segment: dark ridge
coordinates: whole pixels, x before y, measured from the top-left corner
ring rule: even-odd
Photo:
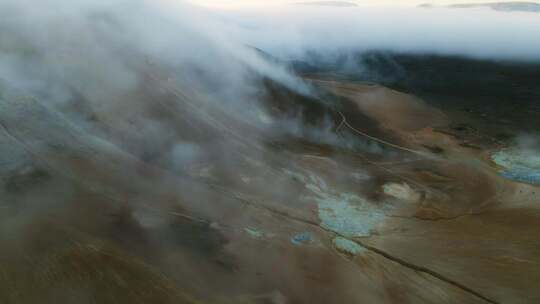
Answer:
[[[312,88],[314,92],[314,96],[307,96],[299,94],[272,80],[267,79],[262,82],[265,89],[265,105],[278,117],[287,117],[287,115],[293,115],[300,118],[305,126],[314,128],[323,127],[323,124],[329,120],[337,127],[341,123],[342,119],[341,113],[347,118],[347,122],[353,127],[376,137],[389,141],[400,143],[400,140],[387,132],[383,131],[378,122],[362,113],[354,103],[350,100],[336,95],[330,92]],[[344,128],[342,134],[347,146],[353,149],[364,149],[369,142]]]
[[[511,61],[476,59],[459,56],[448,56],[429,54],[402,54],[378,51],[373,51],[360,54],[340,54],[332,57],[309,53],[304,61],[292,62],[293,69],[298,73],[323,78],[331,77],[335,79],[336,75],[345,80],[352,81],[374,82],[400,91],[418,96],[433,104],[449,110],[459,110],[480,121],[485,121],[491,124],[503,124],[508,130],[523,131],[540,128],[540,122],[537,118],[540,111],[540,62]]]
[[[335,56],[332,60],[314,55],[309,55],[308,60],[293,62],[294,69],[299,73],[304,74],[329,72],[333,70],[350,80],[367,81],[377,82],[405,92],[423,95],[441,95],[457,98],[477,98],[501,101],[511,98],[518,102],[524,102],[540,99],[540,63],[473,59],[458,56],[396,54],[385,52],[371,52],[362,54],[350,55],[344,54]],[[355,63],[357,67],[347,67],[348,63]]]

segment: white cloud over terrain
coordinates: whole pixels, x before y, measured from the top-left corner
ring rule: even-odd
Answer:
[[[252,6],[233,9],[214,9],[228,26],[224,30],[240,42],[258,47],[279,56],[299,56],[307,50],[324,52],[335,51],[391,50],[393,51],[465,55],[484,58],[528,60],[540,60],[540,19],[540,14],[531,12],[504,12],[483,8],[458,9],[387,6],[371,7],[360,6],[352,7],[311,6],[291,4],[283,4],[260,7]]]

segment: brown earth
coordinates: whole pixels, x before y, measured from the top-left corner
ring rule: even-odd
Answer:
[[[383,137],[360,128],[361,124],[341,124],[337,134],[348,132],[360,140],[382,146],[383,153],[361,152],[289,138],[260,141],[266,134],[246,121],[233,120],[224,110],[203,102],[196,108],[186,103],[195,96],[188,92],[183,101],[176,90],[151,79],[160,90],[145,88],[108,108],[95,111],[95,132],[83,131],[53,110],[28,97],[0,102],[1,245],[0,262],[0,303],[199,303],[538,303],[540,299],[540,227],[539,188],[502,179],[486,159],[484,150],[493,148],[475,142],[474,135],[453,135],[451,117],[414,97],[378,86],[311,80],[313,84],[343,98],[351,110],[340,114],[328,112],[338,123],[366,116],[378,123]],[[187,170],[173,170],[163,152],[175,141],[190,139],[209,151]],[[147,115],[172,129],[169,141],[140,137],[135,130],[142,127]],[[328,221],[324,209],[336,207],[332,211],[341,223],[369,232],[350,234],[345,228]],[[335,238],[340,236],[362,248],[358,254],[348,254],[344,248],[337,248]],[[389,195],[384,185],[400,185],[409,196]],[[221,154],[222,141],[227,141],[227,155]],[[474,142],[479,148],[468,146],[463,142]],[[177,112],[175,102],[185,105]],[[342,206],[350,215],[339,213]]]

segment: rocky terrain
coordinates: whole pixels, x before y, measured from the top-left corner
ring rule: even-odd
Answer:
[[[251,48],[237,47],[188,30],[146,6],[119,13],[109,7],[75,15],[70,6],[43,11],[0,17],[0,208],[0,304],[67,303],[261,303],[538,303],[540,299],[540,208],[537,115],[536,64],[495,63],[441,56],[397,56],[389,66],[372,54],[369,74],[346,73],[337,65],[281,62]],[[482,78],[495,70],[501,72],[494,78]],[[57,10],[68,12],[56,19]]]
[[[270,81],[267,99],[268,113],[253,117],[264,122],[276,120],[293,107],[304,112],[304,128],[314,128],[327,118],[330,122],[326,143],[317,135],[269,133],[246,120],[242,122],[225,110],[206,103],[164,78],[151,76],[135,97],[121,99],[104,112],[94,111],[89,117],[90,129],[83,130],[63,113],[19,92],[3,87],[0,116],[2,131],[2,237],[2,303],[55,303],[86,299],[81,303],[332,303],[370,302],[375,303],[536,303],[540,298],[535,282],[540,280],[538,232],[538,187],[499,176],[497,163],[490,161],[490,152],[502,148],[496,143],[482,140],[482,135],[452,130],[452,116],[415,97],[377,85],[307,78],[325,103],[298,95]],[[173,142],[188,141],[205,155],[182,165],[159,153]],[[147,115],[170,127],[170,142],[156,142],[156,138],[137,136]],[[132,110],[115,113],[110,111],[124,102]],[[227,156],[219,150],[226,140]]]

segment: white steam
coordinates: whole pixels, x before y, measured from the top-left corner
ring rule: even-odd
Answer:
[[[498,12],[487,8],[469,9],[450,9],[440,8],[434,9],[391,7],[326,7],[291,5],[260,7],[256,6],[216,11],[226,20],[238,27],[230,34],[242,38],[245,42],[284,58],[300,57],[307,51],[329,52],[344,51],[387,50],[393,51],[461,55],[483,58],[529,60],[540,60],[540,14],[524,12]]]

